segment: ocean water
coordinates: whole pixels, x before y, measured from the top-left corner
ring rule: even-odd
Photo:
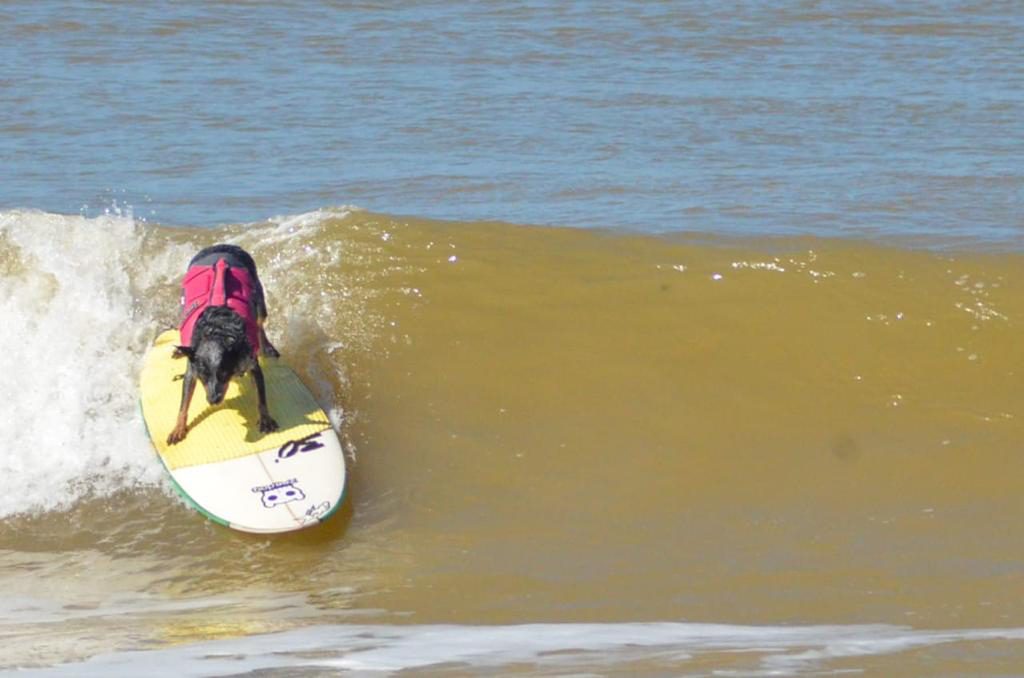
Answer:
[[[738,234],[791,233],[1020,244],[1023,75],[1019,67],[1024,19],[1015,2],[936,0],[916,3],[800,1],[731,3],[699,2],[213,2],[179,7],[127,2],[6,2],[0,3],[0,158],[0,205],[91,216],[128,204],[136,217],[165,224],[217,226],[353,203],[376,212],[470,221]]]
[[[0,675],[824,675],[1016,675],[1024,672],[1023,536],[1022,378],[1024,123],[1024,15],[1014,2],[585,3],[216,3],[164,6],[119,2],[0,2],[0,364],[8,397],[0,425]],[[237,242],[255,255],[269,298],[268,334],[331,415],[351,463],[347,505],[323,527],[273,538],[241,534],[207,522],[177,498],[147,439],[137,405],[139,366],[155,335],[176,322],[179,278],[194,251],[213,242]]]

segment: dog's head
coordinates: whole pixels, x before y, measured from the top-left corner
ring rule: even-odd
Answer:
[[[190,366],[205,388],[208,402],[215,405],[222,402],[231,378],[243,374],[253,367],[253,350],[246,335],[245,322],[242,317],[227,307],[214,306],[206,309],[197,321],[193,334],[191,347],[178,347],[178,351],[189,359]]]

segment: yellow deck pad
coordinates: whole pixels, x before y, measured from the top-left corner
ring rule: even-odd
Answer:
[[[278,359],[261,357],[260,362],[265,378],[269,411],[280,427],[276,432],[264,434],[259,431],[256,387],[250,374],[232,379],[223,402],[215,407],[207,403],[203,385],[197,382],[188,417],[189,430],[186,439],[174,445],[168,445],[166,440],[176,421],[182,394],[182,377],[187,365],[187,358],[172,358],[175,346],[180,342],[178,330],[169,330],[159,335],[146,357],[141,376],[141,400],[144,419],[158,453],[169,470],[239,458],[277,447],[329,428],[329,420],[295,373]]]

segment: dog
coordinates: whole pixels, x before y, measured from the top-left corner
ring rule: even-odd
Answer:
[[[166,440],[170,446],[182,441],[188,433],[188,410],[198,379],[204,386],[208,403],[214,405],[221,403],[231,379],[250,372],[256,385],[258,397],[259,431],[266,433],[278,430],[278,424],[269,414],[264,377],[258,359],[260,353],[275,358],[281,355],[268,339],[263,328],[268,313],[263,290],[253,258],[239,246],[220,244],[202,249],[190,262],[182,284],[180,335],[182,345],[177,346],[173,354],[175,358],[187,357],[188,363],[183,379],[182,396],[176,424]]]

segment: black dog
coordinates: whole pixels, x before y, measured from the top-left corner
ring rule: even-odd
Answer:
[[[168,436],[167,444],[174,444],[184,439],[188,432],[187,417],[197,378],[203,383],[209,404],[214,405],[221,403],[231,378],[251,372],[257,389],[259,404],[259,430],[265,434],[279,428],[268,410],[264,377],[257,358],[260,352],[272,357],[279,357],[279,353],[268,340],[263,328],[267,313],[263,290],[252,257],[243,249],[233,245],[222,244],[203,249],[191,260],[183,283],[181,329],[182,345],[175,349],[174,358],[188,357],[188,366],[184,375],[181,404],[175,427]]]

